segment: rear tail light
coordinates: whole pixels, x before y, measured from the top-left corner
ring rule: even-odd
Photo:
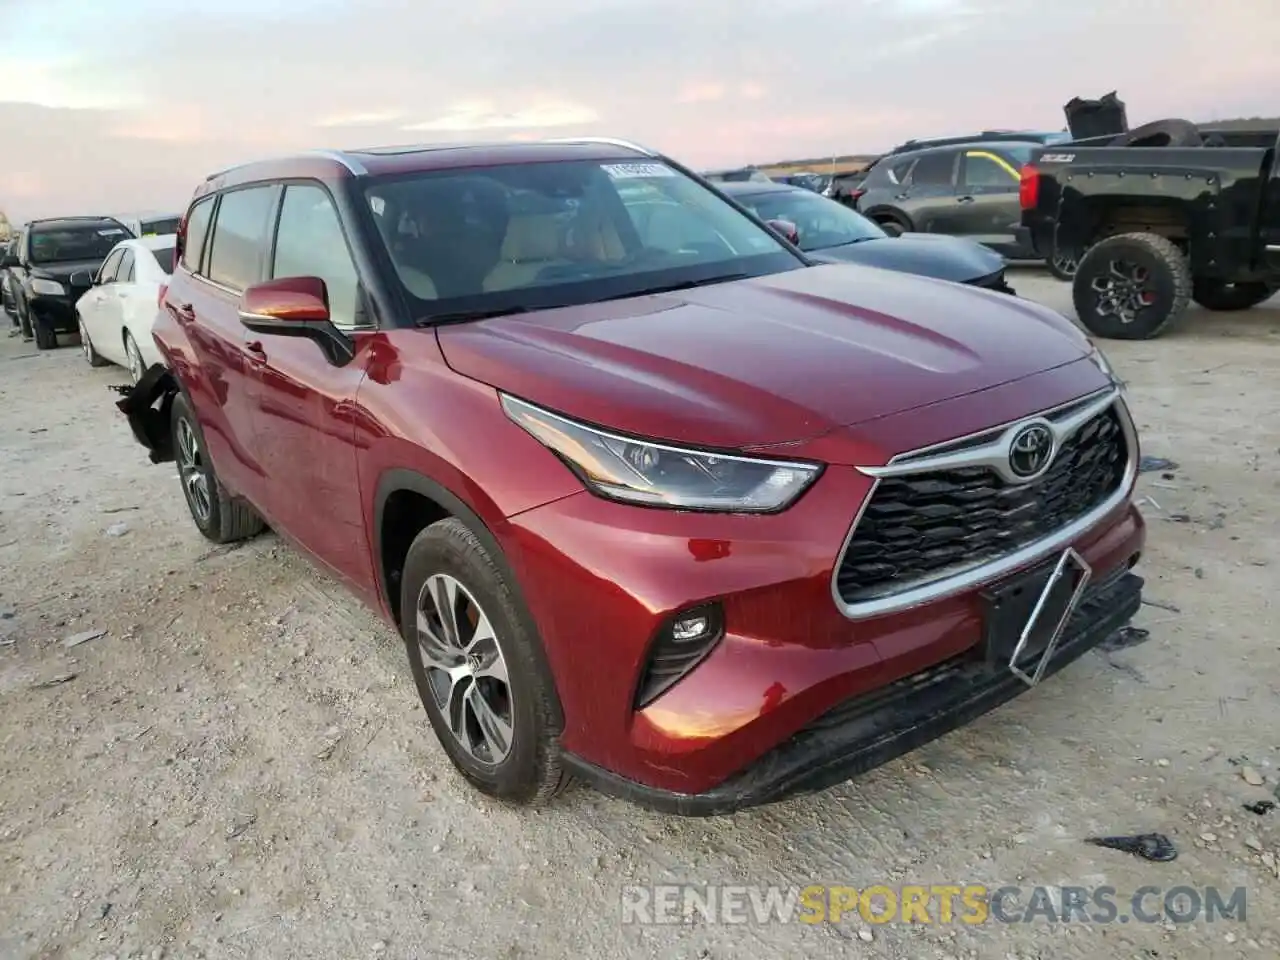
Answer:
[[[164,306],[165,298],[167,294],[168,284],[161,284],[158,289],[157,302],[157,310],[163,310]]]
[[[867,189],[859,187],[851,191],[849,195],[852,202],[856,204],[865,193]]]
[[[1021,168],[1020,176],[1019,193],[1020,206],[1022,210],[1034,210],[1038,206],[1040,178],[1038,171],[1033,165],[1029,164]]]

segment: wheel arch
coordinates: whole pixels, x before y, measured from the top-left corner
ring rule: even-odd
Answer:
[[[535,638],[534,660],[547,686],[553,693],[554,722],[558,731],[563,729],[564,719],[559,694],[542,639],[514,569],[489,525],[459,496],[441,484],[412,469],[392,468],[381,473],[375,490],[371,533],[375,577],[379,596],[403,636],[405,628],[400,608],[400,576],[409,547],[420,532],[432,523],[452,517],[462,520],[482,543],[505,578],[531,636]]]

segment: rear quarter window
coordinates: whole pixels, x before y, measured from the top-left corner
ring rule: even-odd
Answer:
[[[183,266],[194,273],[201,273],[202,255],[208,233],[215,197],[211,195],[202,199],[192,206],[188,214],[186,232],[181,261]]]

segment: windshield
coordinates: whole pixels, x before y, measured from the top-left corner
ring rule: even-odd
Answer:
[[[140,221],[140,236],[176,234],[181,218],[174,216]]]
[[[806,190],[788,190],[737,197],[738,201],[765,220],[784,220],[796,225],[799,235],[800,250],[813,251],[873,239],[885,238],[886,234],[877,224],[842,204]]]
[[[799,268],[805,265],[757,224],[703,186],[664,163],[646,160],[541,162],[432,172],[371,180],[365,190],[371,212],[399,280],[419,318],[580,304]]]
[[[99,260],[104,259],[117,243],[128,236],[127,232],[121,227],[104,222],[91,225],[57,229],[43,228],[32,229],[30,236],[30,255],[32,264],[45,263]]]

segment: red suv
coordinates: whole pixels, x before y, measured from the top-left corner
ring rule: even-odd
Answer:
[[[399,628],[429,721],[454,764],[481,791],[524,803],[549,797],[572,775],[665,810],[708,815],[831,786],[973,719],[1095,646],[1139,609],[1144,525],[1131,500],[1139,446],[1118,382],[1091,343],[1057,313],[999,293],[852,265],[814,266],[782,236],[673,160],[622,141],[582,140],[527,144],[369,149],[248,164],[211,176],[196,192],[179,232],[176,266],[153,331],[169,369],[157,366],[119,404],[154,461],[175,459],[193,519],[207,538],[224,543],[271,527],[315,556]]]

